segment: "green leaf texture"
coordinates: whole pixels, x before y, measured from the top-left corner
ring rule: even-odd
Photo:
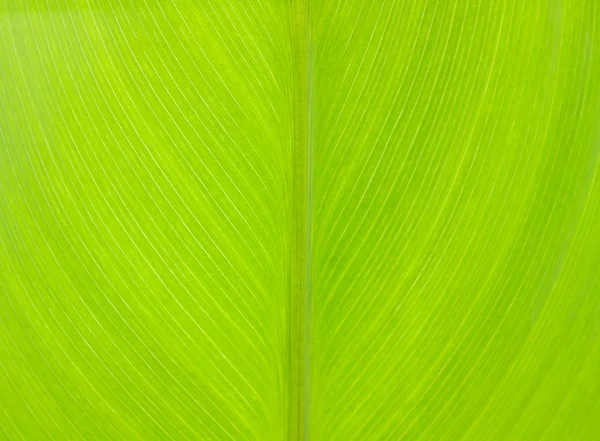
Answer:
[[[600,2],[589,0],[0,0],[0,440],[55,441],[102,440],[413,441],[595,441],[600,437]]]

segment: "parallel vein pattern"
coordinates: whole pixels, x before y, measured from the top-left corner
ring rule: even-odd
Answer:
[[[290,244],[295,212],[291,195],[295,177],[292,170],[295,125],[293,109],[291,18],[289,7],[268,1],[248,3],[198,2],[101,2],[89,1],[12,2],[0,15],[1,104],[0,197],[0,385],[0,439],[31,440],[169,439],[174,440],[278,440],[287,438],[292,390],[289,317],[291,313]]]
[[[600,12],[597,2],[451,1],[328,1],[314,2],[315,105],[313,313],[312,440],[588,440],[600,438],[600,339],[600,206],[599,202],[600,94]]]

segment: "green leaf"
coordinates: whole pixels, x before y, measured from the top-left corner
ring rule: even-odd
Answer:
[[[447,440],[600,440],[600,8],[597,1],[271,0],[0,0],[0,440],[243,440],[272,441]]]

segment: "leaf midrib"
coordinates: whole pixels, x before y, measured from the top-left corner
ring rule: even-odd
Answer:
[[[292,220],[292,241],[290,261],[290,277],[291,281],[289,318],[290,328],[290,399],[288,430],[288,440],[293,441],[309,441],[310,391],[311,313],[312,295],[311,291],[312,227],[312,194],[313,180],[312,165],[313,147],[312,143],[313,75],[313,67],[309,13],[309,0],[291,0],[290,7],[291,37],[294,77],[293,81],[294,125],[294,135],[292,161],[293,178],[292,187]]]

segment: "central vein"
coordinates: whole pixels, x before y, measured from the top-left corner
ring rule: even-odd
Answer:
[[[306,147],[307,165],[306,188],[306,225],[305,238],[306,248],[305,299],[304,358],[304,440],[309,441],[310,389],[311,337],[312,291],[311,279],[312,273],[312,234],[313,180],[313,69],[313,58],[309,10],[307,5],[306,20],[306,68],[305,72],[306,78],[306,123],[307,131]]]
[[[311,235],[312,212],[312,110],[313,103],[312,88],[312,55],[308,0],[290,0],[290,35],[292,44],[293,82],[293,95],[292,100],[294,111],[292,166],[292,192],[292,232],[290,285],[290,350],[289,354],[290,380],[289,384],[290,390],[288,433],[287,440],[292,441],[305,441],[309,440],[311,324],[311,267],[312,245]]]

